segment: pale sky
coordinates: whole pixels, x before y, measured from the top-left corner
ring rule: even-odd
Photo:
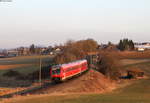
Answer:
[[[12,2],[0,2],[0,48],[12,48],[22,46],[28,46],[32,44],[48,46],[48,45],[52,45],[62,43],[69,39],[77,40],[91,38],[95,39],[99,43],[107,43],[109,40],[115,43],[119,42],[120,39],[125,38],[133,39],[134,41],[143,42],[143,41],[150,42],[150,0],[12,0]]]

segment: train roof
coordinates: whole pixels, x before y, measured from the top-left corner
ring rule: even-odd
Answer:
[[[68,63],[65,64],[61,64],[53,66],[54,67],[60,67],[60,66],[64,68],[65,68],[79,64],[86,62],[88,61],[85,59],[81,59],[83,60],[79,60]]]
[[[68,63],[60,65],[63,67],[67,67],[72,66],[86,62],[88,60],[83,59],[85,60],[79,60]]]

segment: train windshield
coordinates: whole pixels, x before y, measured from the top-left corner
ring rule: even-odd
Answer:
[[[57,66],[52,68],[52,74],[55,75],[61,74],[60,73],[60,67]]]

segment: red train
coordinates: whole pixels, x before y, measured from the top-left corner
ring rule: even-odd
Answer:
[[[87,60],[83,59],[85,60],[80,60],[66,64],[56,65],[57,66],[52,66],[50,73],[52,80],[56,82],[63,81],[67,79],[83,72],[87,70],[88,69],[88,65]]]

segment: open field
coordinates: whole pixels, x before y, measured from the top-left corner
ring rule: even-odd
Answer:
[[[48,55],[44,56],[22,56],[18,57],[6,58],[0,58],[0,65],[6,65],[19,64],[35,64],[39,63],[39,60],[40,58],[44,60],[42,61],[45,62],[49,60],[50,57],[51,59],[51,56],[46,56]]]
[[[0,96],[6,94],[22,90],[26,89],[28,87],[32,86],[32,84],[33,84],[31,80],[26,79],[27,76],[28,78],[28,75],[34,72],[39,70],[39,58],[43,59],[42,60],[42,68],[46,66],[50,65],[52,56],[23,56],[21,57],[5,58],[0,58]],[[11,70],[12,70],[20,74],[16,75],[13,75],[9,77],[10,76],[5,76],[3,75],[7,73]],[[21,79],[22,78],[24,79]]]
[[[122,59],[150,59],[150,51],[139,52],[137,51],[126,51],[122,52],[119,52],[115,53],[117,52],[112,52],[113,55],[117,55],[115,56],[118,57]]]
[[[52,94],[38,95],[32,95],[21,97],[16,97],[12,99],[9,99],[2,102],[5,103],[84,103],[82,102],[89,103],[126,103],[150,103],[150,79],[148,78],[146,79],[134,80],[133,79],[131,84],[121,88],[117,89],[110,93],[101,94],[95,93],[91,93],[85,94],[87,93],[69,94],[58,94],[50,95]],[[145,71],[146,74],[149,78],[150,76],[150,61],[141,62],[140,63],[138,59],[137,61],[139,62],[133,62],[131,63],[127,62],[127,61],[131,61],[130,60],[126,60],[127,63],[126,66],[124,63],[124,67],[121,69],[134,68],[139,68]]]
[[[24,74],[31,72],[32,72],[39,69],[39,58],[43,59],[42,60],[42,66],[44,66],[48,64],[50,64],[51,60],[52,57],[50,56],[24,56],[22,57],[6,58],[1,58],[0,61],[0,75],[10,69],[12,69],[16,71],[18,71],[22,73],[26,73]]]
[[[126,66],[127,65],[131,65],[129,64],[134,65],[139,63],[143,63],[148,62],[150,61],[150,59],[124,59],[122,60],[121,61],[122,65]]]
[[[19,67],[33,65],[31,64],[14,64],[12,65],[0,65],[0,70],[4,70],[8,69],[19,68]]]

